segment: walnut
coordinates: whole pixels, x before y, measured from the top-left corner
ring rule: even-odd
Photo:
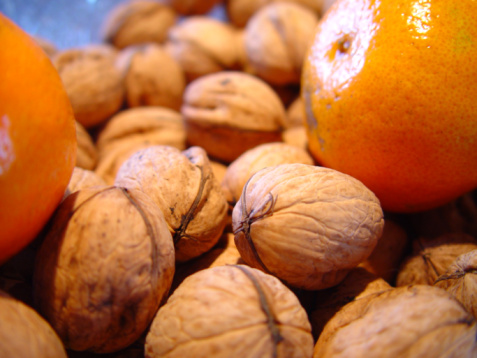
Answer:
[[[224,164],[220,162],[212,160],[210,160],[210,164],[214,173],[215,178],[217,179],[219,183],[221,183],[224,177],[227,170],[227,165]]]
[[[443,290],[435,287],[423,285],[401,287],[385,291],[363,305],[359,300],[352,302],[339,311],[328,323],[325,327],[315,346],[313,358],[360,357],[378,358],[405,357],[474,357],[477,353],[477,345],[475,339],[477,332],[477,323],[469,313],[450,294]],[[330,335],[326,332],[330,326],[333,330]]]
[[[186,278],[170,297],[165,305],[160,308],[146,337],[145,356],[149,358],[160,357],[275,357],[281,358],[312,357],[313,341],[306,313],[294,294],[276,278],[244,265],[227,265],[202,270]]]
[[[117,60],[125,67],[126,100],[129,107],[146,106],[161,106],[177,110],[179,110],[182,103],[182,97],[186,85],[184,72],[178,62],[173,58],[169,54],[162,46],[154,43],[132,46],[122,49]]]
[[[61,341],[51,326],[32,308],[21,301],[14,298],[0,290],[0,320],[2,324],[0,331],[0,357],[30,358],[65,358],[68,357]]]
[[[245,45],[248,61],[255,73],[269,83],[277,85],[294,84],[300,84],[302,65],[305,59],[306,53],[311,43],[318,20],[318,16],[311,9],[289,2],[276,2],[264,6],[251,17],[245,28]]]
[[[298,127],[293,127],[286,129],[282,132],[282,139],[284,143],[301,148],[308,151],[308,137],[307,130],[305,126],[296,126]]]
[[[218,72],[225,70],[236,69],[239,61],[239,50],[237,46],[237,39],[235,29],[227,23],[218,20],[210,17],[202,16],[192,16],[186,18],[171,28],[168,34],[168,51],[182,67],[185,73],[188,82],[207,74]]]
[[[58,334],[67,348],[78,351],[89,351],[101,353],[114,352],[126,347],[135,341],[145,332],[161,302],[168,294],[174,274],[174,250],[171,236],[161,211],[143,192],[110,186],[83,189],[68,196],[59,206],[37,255],[33,284],[35,304],[41,314],[47,319]]]
[[[280,278],[290,286],[310,290],[324,289],[335,285],[342,281],[347,273],[370,255],[382,233],[384,222],[382,209],[376,196],[357,179],[328,168],[296,163],[264,168],[251,176],[233,210],[232,219],[236,245],[244,261],[248,264]]]
[[[287,115],[286,128],[290,128],[300,126],[304,126],[306,119],[306,115],[304,103],[301,96],[296,97],[287,109]]]
[[[432,238],[421,237],[413,240],[413,250],[411,254],[405,258],[400,267],[396,280],[396,286],[403,286],[413,284],[420,284],[433,285],[438,277],[446,272],[448,268],[458,256],[467,252],[477,249],[477,240],[473,237],[464,233],[451,233]]]
[[[96,144],[99,158],[95,172],[105,180],[108,184],[112,184],[122,163],[138,150],[146,148],[153,145],[166,145],[175,147],[182,150],[186,148],[186,133],[182,117],[180,113],[168,108],[158,107],[137,107],[124,110],[111,117],[99,133]]]
[[[314,163],[312,157],[303,149],[280,142],[266,143],[253,148],[245,152],[241,155],[228,166],[226,173],[221,183],[222,187],[226,196],[227,201],[233,206],[238,200],[246,183],[251,176],[261,169],[272,166],[289,163],[299,163],[311,165]]]
[[[89,132],[85,129],[83,125],[77,121],[75,121],[76,128],[77,150],[76,161],[75,165],[78,167],[89,170],[93,170],[97,163],[98,159],[98,155],[96,147],[94,142]]]
[[[123,102],[125,89],[122,74],[115,65],[117,51],[106,45],[87,45],[87,46],[60,51],[53,57],[52,61],[58,71],[72,105],[76,120],[88,129],[103,122],[119,110]]]
[[[210,11],[213,7],[221,2],[221,0],[162,0],[162,2],[167,4],[176,10],[180,14],[185,16],[196,15],[200,15],[205,14]]]
[[[466,309],[477,319],[477,302],[475,298],[477,294],[477,250],[473,250],[457,257],[444,274],[438,277],[434,284],[434,286],[444,289],[453,295],[457,300],[461,302]]]
[[[96,186],[107,186],[106,182],[98,175],[93,171],[85,169],[79,167],[75,167],[73,171],[72,175],[64,194],[63,199],[69,195],[79,190]]]
[[[177,262],[183,262],[198,256],[211,249],[218,241],[226,225],[228,205],[218,182],[215,178],[206,153],[201,147],[191,147],[184,151],[168,146],[152,146],[137,152],[124,162],[116,176],[115,185],[142,190],[162,209],[174,242]]]
[[[263,81],[251,75],[242,72],[228,71],[204,76],[190,83],[186,88],[182,110],[185,122],[188,142],[194,145],[203,147],[211,157],[230,163],[247,150],[264,143],[281,141],[281,132],[285,119],[285,109],[279,98],[270,86]]]
[[[101,37],[104,41],[112,44],[117,48],[121,49],[131,45],[153,42],[158,43],[164,43],[167,38],[167,33],[172,26],[176,23],[178,17],[174,9],[158,1],[148,0],[137,0],[133,1],[126,1],[118,4],[105,16],[101,28]]]

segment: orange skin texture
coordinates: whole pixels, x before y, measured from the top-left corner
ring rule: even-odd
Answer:
[[[0,53],[0,234],[0,264],[17,253],[36,237],[51,215],[60,201],[66,188],[75,165],[76,151],[75,121],[72,109],[58,73],[47,56],[29,36],[15,24],[0,13],[0,41],[3,49]]]
[[[360,180],[377,195],[384,210],[403,213],[427,210],[444,204],[477,187],[477,1],[400,0],[338,0],[321,21],[306,59],[302,76],[302,97],[305,103],[310,150],[319,164],[351,175]]]

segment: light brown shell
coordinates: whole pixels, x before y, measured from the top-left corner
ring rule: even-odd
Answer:
[[[471,315],[450,294],[443,290],[432,286],[416,285],[411,287],[406,286],[385,291],[365,305],[355,309],[359,301],[348,305],[331,319],[315,345],[314,358],[357,357],[379,358],[410,357],[475,357],[477,353],[477,346],[475,338],[477,333],[477,323]],[[334,328],[334,333],[330,336],[324,334],[329,325],[334,325],[333,321],[342,319],[343,315],[352,315],[353,319],[345,319],[342,325]]]
[[[69,195],[79,190],[96,186],[106,186],[107,184],[102,178],[93,171],[77,167],[76,166],[73,170],[70,180],[64,194],[63,199]]]
[[[307,130],[305,126],[296,126],[298,127],[293,127],[286,129],[282,132],[282,138],[283,142],[303,149],[308,151],[308,135]]]
[[[317,166],[294,163],[265,168],[252,175],[243,190],[242,196],[233,209],[232,221],[236,245],[243,259],[247,264],[273,274],[292,286],[310,290],[324,289],[335,285],[342,281],[348,272],[369,256],[381,236],[384,224],[383,213],[379,201],[373,193],[355,178],[331,169]]]
[[[0,290],[0,357],[31,358],[66,358],[67,354],[60,339],[51,326],[32,308],[21,301],[14,298]]]
[[[162,0],[163,3],[167,4],[176,10],[180,14],[186,16],[207,14],[205,13],[209,12],[216,5],[220,3],[223,0]]]
[[[114,352],[126,347],[138,339],[146,330],[161,302],[166,297],[171,285],[174,273],[174,249],[172,239],[163,215],[159,208],[143,192],[115,187],[100,187],[80,190],[68,196],[59,207],[37,255],[34,278],[34,293],[35,305],[56,331],[67,348],[79,351],[91,351],[101,353]]]
[[[315,32],[315,28],[318,23],[318,15],[309,8],[290,2],[273,2],[262,7],[250,18],[245,28],[244,41],[248,62],[255,73],[269,83],[279,85],[300,83],[302,67],[307,51],[311,44]]]
[[[451,233],[432,238],[421,237],[413,240],[413,252],[404,259],[400,266],[396,281],[396,286],[404,286],[412,284],[418,284],[433,285],[437,278],[446,272],[449,267],[459,255],[477,249],[477,240],[473,237],[464,233]]]
[[[60,76],[72,105],[76,120],[88,129],[102,123],[119,110],[123,102],[125,90],[123,76],[115,64],[117,51],[109,45],[102,44],[100,45],[88,45],[81,47],[58,51],[52,60]]]
[[[172,57],[180,64],[184,71],[188,82],[192,81],[202,76],[212,73],[234,69],[238,66],[240,53],[236,41],[237,41],[235,29],[227,23],[207,16],[190,16],[173,26],[168,33],[167,48]]]
[[[276,358],[310,357],[313,349],[313,341],[306,313],[293,293],[275,277],[244,265],[226,265],[202,270],[186,278],[170,297],[167,302],[158,312],[146,337],[145,354],[146,358],[165,357],[181,357],[210,358],[218,357],[241,358],[278,357]]]
[[[94,169],[97,163],[98,159],[98,155],[96,147],[94,142],[89,132],[77,121],[75,121],[76,129],[77,149],[76,162],[75,166],[83,168],[83,169],[92,170]]]
[[[177,15],[173,8],[164,4],[159,1],[149,0],[135,0],[133,1],[124,1],[118,4],[107,13],[103,20],[100,32],[100,36],[104,41],[112,44],[119,49],[132,45],[152,42],[161,43],[165,42],[168,30],[176,23]]]
[[[228,71],[204,76],[190,83],[186,88],[183,106],[181,110],[185,121],[188,142],[194,145],[203,147],[211,157],[230,163],[247,150],[264,143],[281,141],[281,133],[285,119],[285,109],[279,98],[270,86],[263,81],[251,75],[242,72]]]
[[[287,128],[300,127],[305,125],[306,118],[305,109],[304,103],[300,95],[299,97],[295,98],[292,103],[288,106],[287,111],[287,117],[286,126]]]
[[[279,142],[267,143],[259,145],[247,151],[242,154],[228,166],[224,177],[221,184],[226,196],[227,201],[233,205],[237,202],[241,195],[244,187],[249,178],[258,171],[266,167],[289,163],[300,163],[309,165],[313,165],[314,161],[308,152],[300,148]]]
[[[206,153],[201,147],[191,147],[184,151],[168,146],[153,146],[137,152],[133,155],[121,166],[116,177],[115,185],[128,188],[141,190],[145,193],[160,207],[163,212],[175,244],[176,260],[180,262],[186,261],[198,256],[211,249],[218,241],[226,225],[228,205],[218,182],[215,178]]]
[[[461,302],[468,311],[477,319],[477,250],[473,250],[457,257],[453,263],[449,267],[447,271],[436,280],[434,286],[444,289],[453,295],[457,300]]]

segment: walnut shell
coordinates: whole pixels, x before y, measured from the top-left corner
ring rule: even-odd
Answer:
[[[275,2],[262,7],[250,19],[245,28],[245,45],[248,62],[256,74],[269,83],[277,85],[292,84],[300,84],[302,66],[308,49],[311,44],[318,21],[318,15],[308,8],[289,2]]]
[[[313,341],[306,313],[293,293],[276,278],[244,265],[226,265],[202,270],[186,278],[170,297],[167,302],[158,312],[146,337],[145,356],[149,358],[158,357],[195,357],[199,358],[228,357],[275,357],[279,358],[310,357],[313,349]]]
[[[283,142],[303,149],[308,151],[308,139],[307,128],[304,126],[298,126],[287,129],[282,132],[282,138]]]
[[[59,51],[52,60],[61,78],[72,105],[76,120],[88,129],[103,122],[119,110],[123,102],[125,90],[123,76],[115,64],[117,51],[107,45],[87,45],[87,46]]]
[[[244,261],[250,265],[278,277],[291,286],[311,290],[324,289],[335,285],[342,281],[348,272],[369,256],[380,238],[384,225],[383,212],[376,196],[358,180],[350,176],[328,168],[296,163],[265,168],[252,175],[233,210],[232,219],[236,245]]]
[[[161,211],[143,192],[110,186],[84,189],[68,196],[59,207],[37,255],[34,278],[34,293],[35,305],[56,331],[67,348],[79,351],[91,351],[101,353],[114,352],[126,347],[135,341],[145,332],[161,302],[166,297],[171,285],[174,273],[174,251],[172,239]]]
[[[358,357],[381,358],[404,357],[474,357],[477,353],[477,346],[475,338],[477,331],[477,323],[469,313],[465,311],[461,304],[445,291],[436,287],[421,285],[400,287],[383,292],[362,307],[358,311],[342,310],[332,318],[324,329],[323,334],[335,319],[340,319],[346,314],[355,316],[353,320],[344,320],[344,324],[336,328],[331,336],[325,335],[320,336],[315,346],[313,358]]]
[[[96,147],[94,142],[89,132],[85,129],[83,125],[77,121],[75,121],[76,128],[77,150],[76,161],[75,166],[85,169],[89,170],[93,170],[97,163],[98,159],[98,155]]]
[[[173,58],[169,54],[162,46],[154,43],[132,46],[126,48],[121,51],[118,57],[118,62],[122,64],[125,68],[126,101],[129,107],[148,106],[160,106],[170,108],[175,110],[179,110],[182,103],[182,98],[186,83],[184,72],[178,62]]]
[[[457,257],[444,274],[438,277],[434,284],[434,286],[444,289],[453,295],[457,300],[461,302],[466,309],[477,319],[477,274],[477,250],[473,250]]]
[[[107,184],[102,178],[93,171],[85,169],[79,167],[75,167],[67,187],[64,194],[63,199],[69,195],[79,190],[96,186],[106,186]]]
[[[167,39],[167,33],[172,26],[176,23],[177,15],[173,8],[158,1],[148,0],[123,1],[114,7],[106,15],[103,21],[100,34],[103,41],[113,44],[117,48],[121,49],[131,45],[153,42],[162,43]]]
[[[287,115],[286,128],[288,129],[290,128],[304,126],[306,122],[306,115],[304,103],[302,98],[299,96],[294,99],[292,103],[288,106],[287,111]]]
[[[190,144],[203,147],[211,157],[230,163],[247,150],[264,143],[281,141],[281,133],[285,119],[285,109],[279,98],[270,86],[263,81],[251,75],[241,72],[226,71],[205,76],[194,81],[187,86],[184,96],[184,101],[181,111],[185,120],[187,139]]]
[[[202,16],[192,16],[186,18],[172,27],[168,34],[168,43],[167,48],[172,57],[180,64],[184,71],[188,82],[192,81],[200,77],[208,74],[237,68],[239,61],[239,51],[235,29],[227,23],[221,21],[210,17]]]
[[[226,225],[228,205],[218,182],[215,178],[206,153],[201,147],[191,147],[184,151],[168,146],[153,146],[134,153],[121,167],[116,176],[115,185],[142,190],[162,209],[174,242],[177,262],[183,262],[198,256],[211,249],[218,241]]]
[[[185,16],[196,15],[200,15],[205,14],[210,11],[213,7],[221,2],[221,0],[162,0],[162,2],[167,4],[176,10],[180,14]]]
[[[2,322],[0,330],[0,357],[30,358],[66,358],[67,354],[60,339],[51,326],[32,308],[21,301],[14,298],[0,290],[0,322]]]
[[[237,202],[241,195],[244,187],[249,178],[258,171],[266,167],[289,163],[299,163],[313,165],[314,161],[308,152],[300,148],[279,142],[267,143],[255,147],[245,152],[230,164],[227,169],[221,184],[228,202],[233,206]]]
[[[413,241],[413,252],[405,258],[400,267],[396,280],[396,286],[404,286],[412,284],[416,284],[433,285],[437,278],[446,272],[449,267],[459,255],[477,249],[477,240],[472,236],[462,233],[450,233],[433,238],[429,238],[421,237]]]

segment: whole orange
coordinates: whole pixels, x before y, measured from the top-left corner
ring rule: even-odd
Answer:
[[[378,196],[385,210],[397,212],[421,211],[441,205],[477,187],[477,2],[469,0],[454,1],[436,0],[337,0],[320,22],[305,62],[302,77],[302,97],[305,103],[310,150],[320,164],[351,175],[360,180]]]
[[[0,263],[4,262],[32,241],[45,224],[60,201],[68,183],[75,165],[76,149],[75,121],[72,109],[58,73],[47,56],[31,37],[10,20],[0,13],[0,42],[3,46],[0,55]]]

